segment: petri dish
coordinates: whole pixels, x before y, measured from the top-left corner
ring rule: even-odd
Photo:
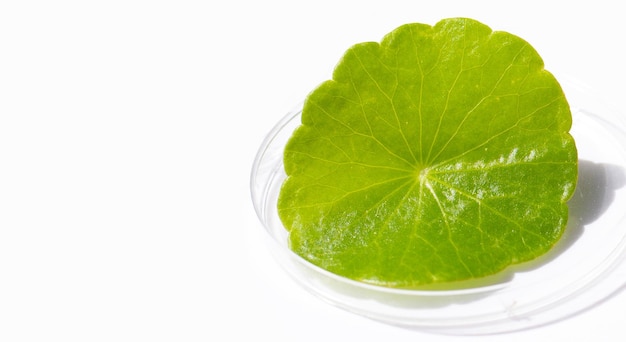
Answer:
[[[287,232],[278,218],[276,207],[279,190],[285,177],[282,160],[284,146],[295,128],[300,125],[302,102],[284,116],[267,135],[260,147],[252,168],[250,183],[253,204],[265,234],[267,245],[278,263],[301,286],[329,304],[378,321],[413,329],[445,334],[489,334],[516,331],[548,324],[573,316],[602,302],[626,287],[626,198],[626,125],[624,114],[613,108],[586,86],[573,79],[562,77],[560,81],[571,107],[573,120],[571,132],[576,141],[579,155],[579,176],[577,188],[569,203],[570,215],[567,228],[562,238],[550,252],[530,262],[513,266],[497,275],[465,283],[460,287],[447,290],[416,290],[394,289],[366,284],[335,275],[304,260],[289,249],[287,241]]]

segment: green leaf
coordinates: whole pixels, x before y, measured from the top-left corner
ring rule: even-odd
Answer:
[[[509,33],[494,31],[473,19],[445,19],[433,26],[418,24],[403,25],[386,36],[381,43],[361,43],[350,48],[337,66],[332,79],[322,84],[307,97],[302,114],[302,125],[295,130],[285,149],[284,164],[287,177],[281,189],[278,205],[279,215],[289,234],[290,248],[305,259],[336,274],[372,284],[404,288],[483,277],[499,272],[510,265],[534,259],[548,251],[560,238],[566,226],[568,215],[567,201],[573,193],[577,177],[577,151],[570,133],[571,113],[561,87],[552,75],[544,69],[542,59],[527,42]]]

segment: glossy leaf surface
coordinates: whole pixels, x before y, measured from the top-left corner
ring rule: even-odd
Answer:
[[[285,147],[284,164],[288,176],[281,190],[278,205],[279,215],[289,234],[290,248],[307,260],[336,274],[377,285],[408,288],[429,284],[477,278],[496,273],[513,264],[533,259],[549,250],[560,238],[566,226],[568,214],[567,201],[574,191],[577,175],[577,155],[574,141],[569,134],[571,115],[567,101],[556,79],[543,68],[543,60],[527,42],[509,33],[494,31],[473,19],[445,19],[434,25],[410,24],[399,27],[378,43],[357,44],[348,50],[336,68],[332,79],[320,85],[305,100],[301,124]]]

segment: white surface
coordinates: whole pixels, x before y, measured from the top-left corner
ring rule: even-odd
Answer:
[[[453,337],[423,333],[382,324],[332,307],[301,289],[280,270],[261,241],[262,232],[251,204],[248,182],[251,164],[259,144],[272,126],[320,82],[328,78],[341,53],[355,42],[378,39],[395,27],[408,22],[434,23],[442,18],[460,16],[475,18],[496,29],[509,31],[529,41],[545,59],[547,69],[564,73],[584,82],[614,102],[624,99],[626,76],[622,13],[618,1],[527,1],[518,3],[477,1],[321,1],[299,2],[277,1],[130,1],[99,2],[63,1],[18,1],[0,3],[0,341],[124,341],[319,340],[400,341],[489,341],[622,340],[626,291],[621,291],[591,309],[554,324],[512,334],[471,337]]]

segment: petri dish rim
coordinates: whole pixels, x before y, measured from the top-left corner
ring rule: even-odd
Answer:
[[[608,241],[611,248],[604,248],[605,253],[578,272],[567,274],[567,282],[557,282],[553,285],[544,278],[545,274],[535,277],[519,278],[520,274],[540,273],[544,263],[558,265],[561,255],[542,257],[518,269],[514,267],[500,275],[468,284],[461,289],[417,290],[394,289],[362,283],[333,274],[302,259],[288,248],[286,241],[287,233],[277,218],[275,206],[281,183],[285,176],[282,167],[282,150],[291,133],[300,123],[302,102],[280,120],[268,134],[259,149],[252,167],[250,186],[254,207],[265,231],[268,247],[278,262],[297,283],[326,302],[349,311],[390,324],[448,334],[481,334],[513,331],[546,324],[572,316],[606,299],[624,287],[625,282],[614,275],[626,272],[623,261],[626,257],[626,233],[614,228],[624,224],[626,218],[623,213],[616,213],[618,207],[626,202],[623,179],[626,162],[626,126],[619,111],[607,106],[605,101],[579,82],[568,78],[562,78],[562,85],[570,103],[574,123],[571,131],[576,140],[581,160],[591,164],[610,164],[614,166],[613,197],[604,212],[610,214],[611,233],[604,238],[596,236],[591,238],[603,240],[587,244],[593,246]],[[577,258],[571,259],[578,263],[584,250],[574,250],[575,241],[561,253],[576,253]],[[600,218],[584,225],[583,229],[595,224],[605,224]],[[582,144],[598,145],[581,151]],[[610,151],[610,154],[596,155],[596,150]],[[587,238],[584,232],[577,239],[583,240]]]

